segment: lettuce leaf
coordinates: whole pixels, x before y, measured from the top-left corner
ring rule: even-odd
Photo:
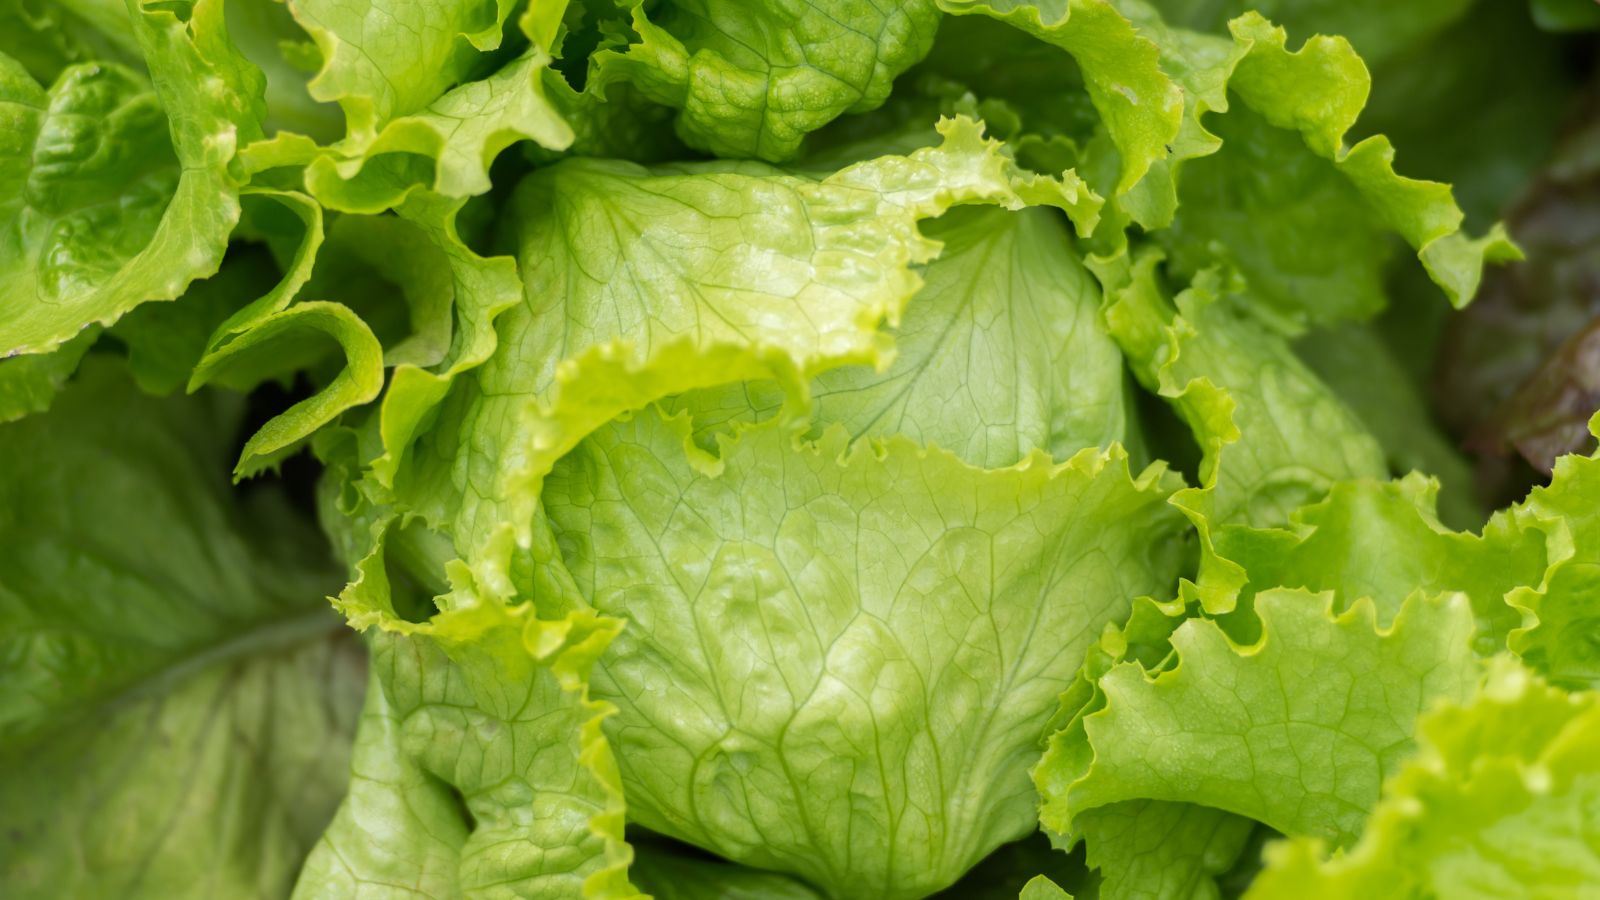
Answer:
[[[1597,877],[1593,818],[1588,814],[1600,785],[1594,768],[1600,725],[1592,691],[1573,695],[1549,686],[1509,660],[1500,659],[1470,701],[1450,703],[1427,715],[1419,725],[1420,751],[1389,781],[1360,842],[1346,853],[1324,861],[1320,845],[1304,839],[1271,847],[1266,867],[1247,897],[1358,898],[1378,893],[1464,897],[1523,896],[1554,897],[1580,891]]]
[[[581,592],[603,612],[630,619],[614,653],[597,664],[593,688],[620,710],[608,724],[635,822],[747,864],[793,872],[837,896],[919,896],[949,883],[990,850],[1031,830],[1035,813],[1026,774],[1056,696],[1072,678],[1081,652],[1105,624],[1126,615],[1125,598],[1154,590],[1175,573],[1177,545],[1147,537],[1177,529],[1178,515],[1164,501],[1173,484],[1158,466],[1134,478],[1120,449],[1087,449],[1055,466],[1037,452],[1012,469],[978,470],[901,438],[848,451],[844,432],[831,429],[819,444],[796,447],[781,421],[755,426],[722,443],[715,463],[686,441],[689,423],[647,411],[595,433],[552,472],[543,497],[558,547]],[[847,806],[831,801],[842,792],[859,799]]]
[[[339,578],[315,536],[268,488],[243,499],[229,495],[224,452],[237,418],[215,395],[158,401],[139,395],[118,363],[93,355],[49,412],[0,427],[0,533],[8,549],[0,563],[0,790],[0,873],[16,897],[94,896],[150,897],[279,896],[285,893],[342,795],[366,665],[360,649],[320,598]]]
[[[1034,776],[1044,800],[1040,819],[1054,831],[1071,834],[1078,814],[1109,804],[1141,799],[1189,802],[1246,815],[1288,834],[1318,836],[1340,847],[1353,844],[1382,784],[1412,750],[1416,715],[1441,699],[1465,702],[1477,682],[1479,667],[1471,652],[1472,618],[1465,597],[1413,595],[1403,604],[1389,629],[1378,628],[1373,604],[1362,598],[1341,615],[1332,615],[1330,597],[1276,589],[1255,598],[1262,636],[1257,644],[1237,647],[1213,621],[1189,620],[1171,635],[1176,662],[1151,678],[1137,662],[1118,663],[1099,680],[1099,704],[1056,737]]]
[[[131,6],[131,26],[143,49],[153,80],[115,65],[88,61],[65,68],[47,90],[34,82],[19,62],[0,55],[0,108],[10,124],[0,163],[0,215],[8,251],[0,272],[0,357],[50,351],[93,323],[108,324],[143,302],[174,299],[193,279],[214,273],[239,212],[238,185],[227,166],[238,146],[259,134],[259,74],[240,67],[225,33],[220,2],[200,0],[185,22],[159,4]]]
[[[853,438],[902,436],[953,451],[970,464],[993,467],[1015,464],[1037,447],[1062,460],[1083,448],[1139,439],[1121,355],[1099,317],[1099,288],[1072,251],[1066,227],[1049,209],[1010,211],[989,207],[962,207],[921,226],[922,233],[943,245],[939,255],[921,271],[922,283],[893,334],[895,354],[886,371],[851,365],[823,372],[809,384],[814,435],[827,425],[840,424]],[[663,403],[692,412],[699,442],[709,445],[706,430],[732,422],[758,420],[778,413],[785,398],[781,384],[757,381],[690,393]]]
[[[674,126],[686,144],[728,158],[755,158],[777,163],[795,156],[805,135],[843,113],[867,111],[885,102],[893,79],[927,52],[940,17],[932,0],[915,0],[883,6],[858,0],[830,0],[801,4],[723,0],[671,0],[647,12],[645,3],[633,0],[631,25],[638,38],[621,50],[604,50],[592,57],[590,81],[601,92],[612,82],[625,81],[650,100],[679,110]]]

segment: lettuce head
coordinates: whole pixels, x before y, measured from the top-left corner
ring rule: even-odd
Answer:
[[[295,898],[299,900],[867,900],[1587,897],[1600,890],[1600,301],[1600,190],[1593,7],[1584,0],[1226,0],[0,0],[0,895],[19,898]]]

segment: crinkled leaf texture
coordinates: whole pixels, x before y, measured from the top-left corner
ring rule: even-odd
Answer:
[[[1550,485],[1536,488],[1510,513],[1522,527],[1542,529],[1548,536],[1550,565],[1541,582],[1528,582],[1507,596],[1509,601],[1528,612],[1528,621],[1509,637],[1510,648],[1541,673],[1555,682],[1572,687],[1592,687],[1600,682],[1600,618],[1594,599],[1600,592],[1600,458],[1569,455],[1559,459]],[[1590,420],[1592,430],[1600,421]]]
[[[1184,109],[1184,89],[1159,66],[1160,49],[1108,0],[1051,0],[1039,3],[1010,0],[941,0],[940,6],[955,15],[980,14],[998,19],[1069,54],[1081,72],[1083,87],[1100,118],[1118,159],[1114,182],[1099,187],[1114,196],[1124,194],[1143,180],[1154,164],[1167,159],[1178,136]],[[958,29],[964,24],[957,19],[947,27]]]
[[[9,897],[283,897],[346,787],[350,743],[364,680],[361,650],[322,598],[338,579],[312,529],[268,490],[242,500],[230,495],[223,455],[236,419],[211,396],[156,401],[137,394],[124,370],[94,356],[51,411],[0,427],[0,664],[0,874]]]
[[[241,148],[242,168],[253,174],[283,170],[268,177],[299,179],[305,190],[329,209],[373,214],[399,206],[418,190],[458,199],[489,191],[489,167],[502,150],[519,140],[529,140],[556,152],[573,142],[572,129],[545,96],[552,36],[540,22],[543,17],[559,21],[564,3],[538,4],[522,16],[522,32],[506,29],[514,3],[467,0],[421,3],[404,0],[295,0],[287,5],[292,18],[249,8],[251,62],[266,68],[268,96],[290,100],[295,117],[270,137]],[[324,143],[323,120],[335,103],[344,116],[344,137]],[[258,32],[267,26],[290,34],[277,49]],[[297,63],[306,63],[316,73],[307,81],[290,70]]]
[[[626,81],[648,99],[680,110],[675,125],[684,142],[722,157],[782,161],[795,156],[805,135],[844,113],[867,111],[885,102],[894,78],[929,51],[940,16],[933,0],[915,0],[886,4],[857,0],[822,0],[789,4],[774,0],[675,0],[655,5],[647,15],[644,2],[633,1],[632,26],[639,39],[622,50],[604,50],[593,59],[592,89],[602,93],[611,82]]]
[[[1202,555],[1196,581],[1185,585],[1185,598],[1198,600],[1208,612],[1219,613],[1232,609],[1247,578],[1241,566],[1217,550],[1215,531],[1232,525],[1276,528],[1288,522],[1295,509],[1321,498],[1334,483],[1351,478],[1381,478],[1387,473],[1382,451],[1351,410],[1301,362],[1283,337],[1250,315],[1252,295],[1216,269],[1204,271],[1172,301],[1166,299],[1159,275],[1160,253],[1150,249],[1131,260],[1126,254],[1090,261],[1106,288],[1105,320],[1141,383],[1161,396],[1187,425],[1203,455],[1199,467],[1200,486],[1182,491],[1173,500],[1197,527]]]
[[[301,873],[294,896],[308,898],[376,895],[428,898],[622,898],[638,896],[626,877],[630,851],[622,839],[622,800],[611,755],[598,726],[608,707],[587,697],[587,670],[622,624],[580,610],[558,620],[538,619],[529,604],[513,608],[468,600],[425,624],[413,624],[368,609],[366,617],[347,605],[346,613],[382,623],[372,634],[373,675],[355,744],[349,794]]]
[[[1291,324],[1369,317],[1385,305],[1380,276],[1392,233],[1404,238],[1454,305],[1464,305],[1476,290],[1484,263],[1512,259],[1517,253],[1498,226],[1481,239],[1468,237],[1448,185],[1402,177],[1393,170],[1394,149],[1386,138],[1374,135],[1347,147],[1345,140],[1365,105],[1371,81],[1363,61],[1343,37],[1314,36],[1291,52],[1286,32],[1252,11],[1230,21],[1227,37],[1171,27],[1144,1],[1024,3],[971,0],[948,3],[953,12],[984,12],[1068,52],[1100,119],[1085,128],[1072,121],[1071,107],[1038,98],[1027,84],[1009,86],[983,73],[962,73],[980,95],[998,85],[1005,91],[989,108],[1012,125],[1017,141],[1054,159],[1063,153],[1108,200],[1107,215],[1095,239],[1106,251],[1122,248],[1131,222],[1156,232],[1185,275],[1193,275],[1222,257],[1239,268],[1258,295],[1259,311]],[[1034,49],[1019,42],[1018,53],[1032,58]]]
[[[1126,615],[1127,598],[1158,589],[1176,573],[1178,517],[1165,500],[1172,485],[1159,466],[1134,479],[1121,450],[1085,450],[1059,465],[1036,453],[1012,469],[980,470],[900,438],[848,448],[841,429],[800,447],[781,420],[753,427],[722,443],[715,462],[688,441],[688,422],[647,411],[599,430],[556,467],[543,498],[566,567],[602,613],[628,617],[629,626],[596,668],[593,690],[619,707],[606,732],[615,743],[632,820],[741,862],[793,872],[837,897],[917,897],[950,883],[988,851],[1033,829],[1034,801],[1026,775],[1054,703],[1102,627]]]
[[[1342,846],[1353,844],[1385,778],[1392,776],[1413,748],[1416,717],[1434,703],[1471,697],[1480,669],[1471,651],[1472,614],[1465,596],[1410,597],[1386,630],[1378,626],[1373,605],[1364,598],[1336,617],[1329,596],[1279,589],[1255,597],[1262,638],[1253,646],[1236,646],[1212,620],[1190,619],[1171,634],[1175,663],[1152,676],[1133,660],[1112,666],[1099,680],[1094,700],[1052,743],[1033,775],[1044,800],[1040,818],[1051,831],[1073,835],[1078,817],[1102,806],[1135,800],[1163,800],[1197,804],[1248,816],[1287,834],[1317,836]]]
[[[961,207],[921,226],[922,233],[943,245],[938,257],[921,270],[923,283],[893,333],[895,356],[885,371],[852,365],[822,372],[810,384],[815,429],[838,423],[854,438],[904,436],[914,442],[947,448],[975,466],[998,467],[1016,463],[1036,448],[1062,460],[1084,447],[1137,441],[1137,424],[1120,352],[1099,319],[1099,287],[1075,256],[1066,225],[1051,209],[1011,211],[992,207]],[[669,408],[691,410],[697,430],[728,422],[764,418],[778,412],[785,397],[781,385],[765,382],[695,392],[669,402]]]
[[[1313,900],[1394,896],[1565,898],[1586,895],[1600,879],[1600,859],[1594,850],[1600,831],[1594,810],[1600,799],[1600,707],[1593,692],[1571,694],[1549,686],[1507,657],[1497,660],[1472,701],[1451,703],[1427,715],[1419,725],[1420,752],[1405,763],[1386,786],[1359,844],[1326,860],[1319,842],[1302,839],[1269,847],[1266,867],[1247,895],[1251,898],[1309,898]]]
[[[451,538],[482,584],[505,594],[512,534],[518,547],[529,545],[539,482],[553,463],[588,433],[617,415],[674,393],[749,379],[774,378],[800,399],[812,375],[848,363],[885,363],[893,343],[878,327],[895,321],[922,281],[911,267],[932,258],[940,245],[919,233],[917,223],[962,203],[1075,205],[1087,196],[1070,174],[1060,181],[1021,171],[971,119],[941,122],[944,143],[908,154],[869,160],[818,180],[753,163],[690,164],[651,170],[623,162],[574,159],[540,170],[523,183],[512,203],[508,225],[518,236],[524,298],[495,321],[499,339],[484,364],[456,376],[425,400],[436,416],[427,432],[391,425],[385,402],[385,455],[396,462],[391,484],[397,507],[420,514]]]

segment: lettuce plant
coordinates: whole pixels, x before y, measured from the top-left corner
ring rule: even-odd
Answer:
[[[1596,204],[1586,3],[1105,0],[125,0],[0,0],[0,893],[7,897],[582,898],[1253,898],[1589,896],[1600,882],[1600,461],[1592,353]]]

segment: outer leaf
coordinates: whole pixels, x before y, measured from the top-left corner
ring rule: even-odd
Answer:
[[[50,353],[17,357],[0,361],[0,423],[9,422],[31,414],[46,411],[53,402],[57,393],[76,370],[81,360],[98,336],[98,329],[91,328]]]
[[[1500,897],[1559,898],[1584,896],[1600,877],[1599,828],[1592,810],[1600,799],[1600,711],[1594,692],[1570,695],[1549,687],[1514,663],[1501,659],[1470,704],[1445,706],[1424,718],[1419,728],[1420,751],[1387,785],[1359,843],[1347,853],[1324,862],[1320,845],[1302,839],[1268,849],[1268,865],[1248,895],[1252,898],[1352,898],[1376,896]]]
[[[1142,383],[1165,398],[1189,426],[1202,453],[1199,488],[1180,492],[1174,499],[1200,530],[1202,553],[1197,594],[1207,611],[1218,613],[1231,609],[1247,577],[1238,565],[1219,555],[1213,545],[1213,530],[1233,523],[1273,528],[1288,521],[1293,510],[1321,498],[1335,482],[1354,477],[1382,478],[1386,471],[1381,450],[1351,412],[1298,359],[1284,340],[1241,311],[1237,289],[1214,271],[1204,273],[1170,305],[1155,278],[1159,255],[1151,252],[1130,263],[1125,256],[1094,263],[1107,291],[1106,321]]]
[[[1393,148],[1383,137],[1370,137],[1345,150],[1341,140],[1355,120],[1368,91],[1364,68],[1347,43],[1337,39],[1310,39],[1300,50],[1288,51],[1285,32],[1257,16],[1246,15],[1229,24],[1236,44],[1249,46],[1249,52],[1239,63],[1228,85],[1275,127],[1298,129],[1311,150],[1326,157],[1355,186],[1381,223],[1404,238],[1454,306],[1463,307],[1475,293],[1484,263],[1520,258],[1520,254],[1498,226],[1481,239],[1470,239],[1459,229],[1464,217],[1453,201],[1448,186],[1400,177],[1392,170]],[[1330,68],[1350,74],[1319,91],[1303,81],[1318,78]]]
[[[1600,657],[1594,637],[1600,625],[1594,602],[1600,583],[1600,459],[1571,455],[1559,459],[1550,486],[1536,487],[1511,514],[1523,527],[1540,527],[1549,534],[1551,564],[1542,581],[1514,592],[1509,599],[1529,612],[1537,621],[1511,636],[1510,645],[1528,664],[1558,683],[1589,686],[1600,680]]]
[[[1120,663],[1099,679],[1105,706],[1081,718],[1081,728],[1058,733],[1033,776],[1045,801],[1040,818],[1052,830],[1071,833],[1080,814],[1108,804],[1143,799],[1189,802],[1246,815],[1290,835],[1314,835],[1345,846],[1353,842],[1384,781],[1411,750],[1415,718],[1433,702],[1470,697],[1479,670],[1470,650],[1472,615],[1464,597],[1409,598],[1387,631],[1376,629],[1374,606],[1362,600],[1337,619],[1330,615],[1331,598],[1291,591],[1273,591],[1256,597],[1263,638],[1253,647],[1234,647],[1214,622],[1186,621],[1171,637],[1178,664],[1150,679],[1137,663]]]
[[[1103,873],[1099,896],[1105,900],[1124,898],[1143,900],[1210,900],[1217,896],[1216,877],[1229,870],[1243,851],[1254,824],[1248,819],[1213,808],[1186,803],[1134,800],[1085,811],[1076,823],[1086,840],[1089,864]]]
[[[404,896],[434,898],[621,898],[637,896],[625,875],[631,853],[622,841],[622,800],[610,754],[598,724],[609,708],[588,698],[585,682],[589,667],[620,628],[620,623],[578,611],[556,622],[534,618],[531,606],[511,608],[479,600],[473,588],[464,586],[453,611],[426,624],[395,623],[372,636],[375,675],[357,737],[350,793],[302,872],[295,896]]]
[[[141,396],[105,357],[93,357],[49,413],[0,427],[0,632],[0,877],[12,897],[271,897],[283,895],[340,796],[363,675],[361,656],[321,598],[338,577],[299,520],[267,492],[240,508],[229,493],[223,456],[231,419],[199,398],[157,401]]]
[[[881,5],[863,0],[835,0],[798,4],[761,0],[678,0],[658,5],[647,15],[643,4],[635,0],[631,24],[640,39],[621,52],[606,49],[592,58],[591,89],[603,93],[609,83],[625,80],[652,101],[678,109],[677,132],[688,144],[720,156],[781,161],[795,156],[805,135],[846,112],[862,112],[878,106],[888,97],[893,79],[927,53],[939,19],[933,0],[917,0]]]
[[[109,323],[142,302],[176,298],[191,280],[214,272],[239,212],[236,188],[226,169],[238,143],[259,134],[258,76],[242,67],[226,36],[218,0],[199,0],[184,23],[159,3],[148,7],[130,0],[133,23],[156,85],[152,95],[137,75],[113,66],[85,65],[66,69],[47,95],[11,60],[0,62],[0,110],[12,120],[4,133],[16,144],[0,152],[0,212],[11,249],[0,267],[0,356],[48,351],[92,323]],[[183,110],[168,124],[161,109]]]
[[[1475,292],[1484,262],[1516,258],[1517,252],[1498,227],[1482,239],[1469,239],[1460,229],[1463,218],[1446,185],[1403,178],[1392,170],[1393,147],[1383,136],[1370,137],[1347,149],[1343,141],[1365,102],[1371,81],[1362,62],[1343,38],[1314,37],[1296,52],[1287,49],[1285,32],[1253,13],[1230,22],[1234,46],[1225,56],[1220,44],[1204,52],[1217,61],[1193,75],[1225,86],[1255,113],[1223,120],[1223,152],[1186,175],[1180,199],[1185,209],[1172,239],[1178,263],[1192,272],[1204,265],[1203,249],[1211,240],[1222,243],[1262,298],[1281,313],[1323,321],[1371,314],[1383,305],[1375,271],[1369,270],[1384,230],[1396,232],[1413,247],[1431,276],[1455,306],[1464,306]],[[1305,150],[1299,150],[1264,126],[1300,132]],[[1340,231],[1344,252],[1325,229],[1340,217],[1351,224]],[[1326,216],[1307,220],[1302,213],[1309,196]],[[1246,228],[1269,216],[1291,223],[1270,228]],[[1220,90],[1208,98],[1209,110],[1229,108]],[[1191,53],[1198,40],[1173,44]],[[1262,169],[1262,157],[1272,158],[1272,166]]]
[[[1057,696],[1074,675],[1088,641],[1127,612],[1126,599],[1166,584],[1177,567],[1176,515],[1163,501],[1171,483],[1158,466],[1134,480],[1121,450],[1086,450],[1055,467],[1037,452],[1015,468],[983,471],[899,438],[846,453],[847,435],[833,428],[818,445],[795,446],[781,421],[758,426],[723,444],[717,473],[709,473],[701,450],[685,448],[689,424],[647,412],[599,431],[560,464],[545,487],[545,506],[579,590],[604,612],[630,618],[630,625],[595,671],[594,691],[620,708],[607,730],[616,745],[633,821],[744,863],[796,873],[835,897],[917,897],[950,883],[992,848],[1033,830],[1034,804],[1025,774]]]
[[[1417,474],[1390,484],[1354,480],[1335,485],[1325,500],[1294,513],[1289,529],[1219,528],[1215,538],[1217,553],[1240,564],[1248,574],[1250,592],[1278,586],[1332,592],[1341,607],[1363,597],[1373,600],[1381,622],[1387,622],[1414,591],[1430,595],[1453,591],[1468,595],[1476,620],[1474,648],[1485,658],[1505,649],[1508,634],[1520,624],[1523,616],[1504,599],[1519,586],[1538,584],[1546,569],[1545,536],[1535,528],[1499,514],[1478,534],[1449,532],[1438,524],[1433,511],[1437,486]]]

